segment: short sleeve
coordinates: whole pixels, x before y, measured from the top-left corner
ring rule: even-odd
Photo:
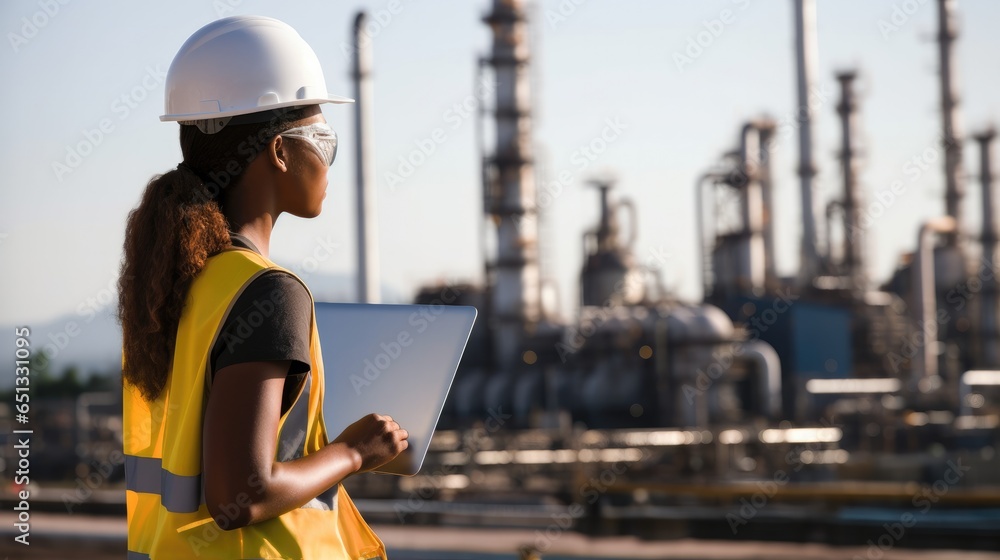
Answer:
[[[310,334],[312,307],[311,297],[301,282],[286,272],[278,270],[264,272],[250,282],[238,297],[224,322],[212,351],[212,374],[226,366],[240,363],[260,361],[292,360],[289,375],[301,374],[310,370]]]

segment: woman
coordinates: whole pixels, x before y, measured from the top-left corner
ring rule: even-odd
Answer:
[[[213,22],[196,32],[177,53],[166,78],[166,120],[180,121],[181,165],[149,182],[139,204],[128,217],[119,287],[119,317],[123,331],[123,412],[127,489],[129,559],[226,558],[385,558],[385,547],[362,519],[340,482],[348,476],[384,465],[407,447],[407,432],[389,417],[376,414],[363,417],[330,442],[322,420],[323,369],[310,292],[299,278],[268,260],[271,229],[282,212],[311,219],[320,213],[327,185],[327,170],[335,158],[337,138],[319,110],[319,103],[353,101],[328,94],[316,54],[289,25],[267,17],[232,17]]]

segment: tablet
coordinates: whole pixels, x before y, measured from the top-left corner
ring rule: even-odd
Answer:
[[[336,303],[318,302],[314,305],[324,367],[325,385],[323,413],[328,435],[331,441],[352,423],[371,413],[387,414],[408,432],[408,448],[393,460],[373,471],[408,476],[419,472],[477,316],[477,308],[469,306]]]

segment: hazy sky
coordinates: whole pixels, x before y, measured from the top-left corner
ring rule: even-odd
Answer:
[[[1,324],[40,322],[107,298],[117,277],[125,218],[152,174],[168,171],[180,160],[176,124],[157,120],[163,109],[163,77],[177,49],[192,32],[213,19],[237,13],[273,16],[292,25],[318,52],[331,92],[351,96],[345,50],[354,13],[363,7],[381,19],[375,30],[375,115],[380,255],[383,282],[407,295],[434,278],[478,280],[481,268],[478,231],[482,216],[473,119],[452,111],[474,93],[474,61],[487,50],[491,37],[481,20],[489,1],[401,0],[394,15],[387,0],[312,3],[251,0],[183,0],[160,2],[26,0],[0,3],[0,20],[7,44],[0,51],[7,132],[0,139],[4,179],[0,196]],[[700,296],[694,217],[693,180],[735,144],[742,121],[766,113],[788,122],[795,109],[791,1],[779,0],[662,1],[658,0],[544,0],[534,8],[535,137],[544,180],[569,171],[570,183],[540,185],[556,195],[546,207],[542,269],[557,281],[564,312],[576,308],[582,233],[597,220],[597,193],[583,185],[595,172],[613,172],[619,179],[619,193],[638,202],[638,259],[661,264],[668,285],[689,300]],[[835,70],[856,66],[863,72],[861,118],[866,163],[860,179],[869,199],[899,179],[906,189],[871,225],[872,274],[880,281],[892,271],[901,252],[912,250],[919,221],[943,212],[943,182],[940,159],[915,177],[903,165],[935,145],[939,127],[934,1],[819,0],[819,85],[831,95],[819,112],[817,152],[821,201],[839,192]],[[272,238],[271,258],[299,272],[322,245],[336,247],[318,266],[324,272],[350,274],[355,270],[352,107],[327,105],[323,110],[342,140],[323,214],[312,221],[283,215]],[[1000,120],[1000,34],[1000,1],[961,0],[961,34],[957,48],[963,124],[968,133]],[[775,156],[779,272],[796,270],[799,227],[796,143],[790,138]],[[413,149],[440,127],[445,139],[409,177],[391,188],[386,178]],[[597,159],[585,166],[572,154],[600,134],[610,118],[625,128]],[[980,208],[977,177],[969,177],[968,228],[978,228]],[[974,175],[979,159],[969,142],[965,167]],[[707,47],[684,52],[705,31],[701,38]],[[692,58],[679,69],[675,52]],[[650,256],[668,254],[662,263]]]

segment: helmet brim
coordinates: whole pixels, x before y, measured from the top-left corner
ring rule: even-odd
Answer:
[[[163,122],[180,121],[193,121],[231,117],[295,106],[301,106],[328,103],[340,104],[355,103],[355,99],[331,94],[325,96],[307,99],[297,99],[265,106],[219,112],[213,112],[160,115],[159,120]]]

